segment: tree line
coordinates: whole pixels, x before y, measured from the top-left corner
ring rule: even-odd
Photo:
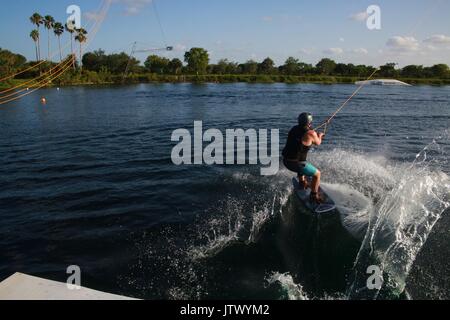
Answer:
[[[293,76],[312,75],[366,77],[370,76],[375,70],[373,66],[338,63],[328,58],[321,59],[316,65],[305,63],[293,57],[289,57],[282,65],[276,66],[274,61],[269,57],[260,62],[250,60],[244,63],[238,63],[223,59],[214,64],[210,64],[208,52],[202,48],[192,48],[184,54],[184,64],[179,58],[171,59],[156,55],[149,55],[142,66],[139,60],[129,56],[125,53],[108,55],[102,50],[86,53],[83,57],[83,66],[89,71],[108,71],[114,74],[121,73],[129,62],[131,72],[138,74],[149,73],[173,75],[189,74],[204,75],[208,74],[219,75],[288,75]],[[379,68],[377,76],[392,78],[398,77],[413,78],[450,78],[450,70],[447,64],[439,64],[429,67],[425,67],[421,65],[409,65],[402,68],[396,68],[396,63],[387,63]]]
[[[125,53],[106,54],[102,49],[82,54],[81,44],[87,40],[85,29],[77,29],[71,33],[78,32],[75,38],[80,44],[80,54],[83,66],[86,71],[114,75],[123,74],[128,65],[131,74],[184,75],[250,75],[323,76],[336,76],[366,78],[376,70],[374,66],[339,63],[329,58],[322,59],[315,65],[303,62],[296,58],[290,56],[282,65],[276,66],[275,62],[269,57],[260,62],[249,60],[244,63],[233,62],[226,59],[222,59],[211,65],[208,51],[202,48],[192,48],[184,54],[184,62],[177,58],[171,59],[153,54],[147,57],[143,64],[135,58]],[[450,67],[445,64],[438,64],[428,67],[420,65],[409,65],[402,68],[396,68],[396,63],[387,63],[379,68],[376,77],[397,78],[429,78],[450,79]],[[27,62],[24,56],[0,49],[0,76],[4,76],[28,67],[34,62]],[[35,31],[39,33],[39,27],[42,23],[47,28],[53,28],[55,35],[59,38],[61,34],[61,24],[53,22],[53,18],[49,16],[43,18],[35,14],[29,19],[38,27]],[[56,64],[50,61],[50,32],[48,32],[48,61],[42,66],[47,69]],[[35,77],[38,71],[33,70],[21,75],[21,78]],[[36,57],[39,62],[40,58],[39,36],[36,40]],[[65,30],[72,30],[66,26]],[[60,50],[60,59],[62,59],[62,54]],[[81,65],[77,67],[81,70]]]

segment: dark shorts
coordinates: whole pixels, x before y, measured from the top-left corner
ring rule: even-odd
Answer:
[[[311,177],[315,176],[318,171],[317,167],[316,169],[311,163],[304,162],[306,163],[295,161],[289,161],[285,159],[284,159],[283,163],[287,169],[296,173],[301,176],[306,176]]]

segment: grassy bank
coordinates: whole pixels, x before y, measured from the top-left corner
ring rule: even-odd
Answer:
[[[112,75],[106,72],[105,74],[87,71],[81,74],[77,73],[67,73],[57,80],[52,82],[49,86],[88,85],[98,85],[146,83],[245,83],[289,83],[293,84],[298,83],[333,84],[351,84],[366,79],[359,77],[309,75],[299,76],[275,75],[175,75],[141,74],[133,74],[129,76],[123,81],[123,75]],[[400,78],[395,79],[414,85],[450,85],[450,79],[416,78]],[[13,80],[4,83],[0,83],[0,89],[5,89],[26,83],[29,80],[23,79],[18,80]],[[26,85],[32,87],[30,83]]]

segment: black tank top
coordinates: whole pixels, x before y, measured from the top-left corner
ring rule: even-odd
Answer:
[[[282,153],[283,157],[287,160],[295,160],[301,162],[307,161],[307,156],[312,146],[304,146],[302,142],[303,137],[309,130],[299,126],[295,126],[290,130],[287,141],[286,145]]]

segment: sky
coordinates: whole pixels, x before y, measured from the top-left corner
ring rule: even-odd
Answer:
[[[170,58],[183,58],[184,52],[193,47],[207,48],[213,63],[223,58],[238,62],[244,62],[251,59],[260,61],[269,56],[277,65],[282,64],[290,55],[304,62],[315,64],[322,58],[327,57],[339,62],[378,66],[391,61],[403,66],[410,64],[431,65],[438,63],[450,64],[450,0],[312,0],[103,0],[113,2],[107,15],[95,37],[90,34],[88,52],[101,48],[108,53],[129,52],[135,40],[139,50],[174,46],[174,52],[155,52]],[[77,4],[82,10],[82,25],[89,31],[101,4],[102,0],[2,0],[3,5],[0,14],[0,47],[25,55],[29,59],[35,59],[34,44],[29,35],[34,28],[28,19],[36,11],[42,15],[51,14],[57,21],[66,22],[68,15],[65,11],[70,4]],[[371,5],[378,5],[381,13],[381,30],[369,30],[366,25],[367,15],[366,10]],[[41,29],[42,55],[47,55],[47,32]],[[149,53],[140,53],[136,55],[142,62]],[[57,41],[52,39],[52,53],[57,49]],[[62,39],[63,44],[70,42],[65,34]]]

